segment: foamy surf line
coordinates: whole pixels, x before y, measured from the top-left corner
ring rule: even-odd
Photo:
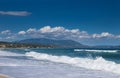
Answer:
[[[0,56],[26,56],[23,54],[19,54],[8,51],[6,51],[0,50]]]
[[[18,57],[26,57],[26,55],[25,54],[21,54],[8,51],[0,50],[0,66],[38,66],[32,62],[34,61],[28,60],[21,59],[21,60],[14,58],[8,58],[5,56],[15,57],[13,56]]]
[[[29,57],[33,57],[34,59],[41,60],[46,60],[54,62],[63,63],[69,64],[74,66],[81,67],[94,70],[108,71],[109,72],[120,74],[120,70],[119,67],[120,69],[120,64],[116,64],[115,62],[109,61],[106,60],[101,57],[95,59],[83,58],[74,57],[74,58],[66,56],[55,56],[47,54],[34,52],[35,51],[30,51],[32,52],[27,52],[25,55]]]
[[[74,49],[74,51],[78,51],[83,52],[83,51],[88,52],[109,52],[112,53],[120,51],[118,50],[96,50],[84,49]]]
[[[3,74],[0,74],[0,78],[13,78],[13,77]]]

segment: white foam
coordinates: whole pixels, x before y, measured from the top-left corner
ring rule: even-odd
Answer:
[[[26,56],[24,54],[12,53],[14,52],[0,50],[0,56]]]
[[[55,62],[63,63],[70,64],[76,66],[85,68],[90,69],[96,70],[107,71],[114,73],[120,74],[120,70],[119,67],[120,69],[120,64],[117,64],[111,61],[108,61],[104,59],[101,57],[95,58],[97,59],[82,58],[74,57],[74,58],[66,56],[55,56],[47,54],[41,53],[39,53],[31,51],[32,52],[28,52],[27,51],[26,56],[33,57],[34,59],[41,60],[47,60]]]
[[[10,63],[0,63],[0,66],[19,66],[21,65]]]
[[[0,50],[0,66],[20,66],[24,65],[24,60],[21,64],[20,61],[21,60],[18,60],[10,58],[6,58],[6,56],[26,56],[23,54],[14,53],[9,51]],[[2,57],[1,58],[1,56],[2,56]],[[4,56],[5,56],[5,57],[4,58]]]
[[[92,52],[108,52],[113,53],[114,52],[118,52],[118,50],[96,50],[84,49],[74,49],[74,51],[78,51],[82,52],[80,51]]]
[[[31,50],[27,48],[25,49],[24,50],[28,52],[29,51]]]

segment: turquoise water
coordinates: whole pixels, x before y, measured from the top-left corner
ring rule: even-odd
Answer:
[[[116,50],[112,49],[111,50],[101,49],[63,49],[59,48],[61,49],[1,49],[0,52],[0,73],[8,75],[14,78],[26,78],[24,77],[31,78],[47,78],[45,74],[48,74],[48,77],[51,78],[81,78],[79,77],[86,78],[120,78],[120,50]],[[7,71],[9,70],[13,71],[11,72]],[[52,75],[55,73],[56,73],[56,75]],[[22,73],[26,73],[27,74],[24,74]],[[42,71],[42,72],[39,71],[43,70]],[[72,74],[74,75],[69,75]],[[73,72],[74,70],[74,74]],[[20,75],[22,74],[22,76]],[[36,75],[37,73],[37,77]],[[39,76],[41,77],[38,77]]]
[[[52,55],[61,56],[77,57],[86,58],[97,59],[95,58],[100,57],[101,57],[107,60],[112,61],[118,63],[120,63],[120,50],[113,50],[115,49],[110,50],[104,49],[106,50],[102,49],[96,49],[98,50],[94,49],[3,49],[6,51],[10,51],[16,53],[25,54],[27,52],[34,51],[40,53],[44,53]],[[84,51],[87,50],[89,51]]]

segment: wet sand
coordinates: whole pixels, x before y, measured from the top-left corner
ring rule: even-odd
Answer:
[[[0,78],[9,78],[2,75],[0,75]]]

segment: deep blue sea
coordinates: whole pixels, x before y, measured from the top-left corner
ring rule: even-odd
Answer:
[[[34,49],[30,48],[32,49],[0,49],[0,74],[6,75],[10,77],[8,78],[120,78],[120,50],[116,49],[80,49],[76,48],[68,49],[64,49],[60,48],[56,49]]]

